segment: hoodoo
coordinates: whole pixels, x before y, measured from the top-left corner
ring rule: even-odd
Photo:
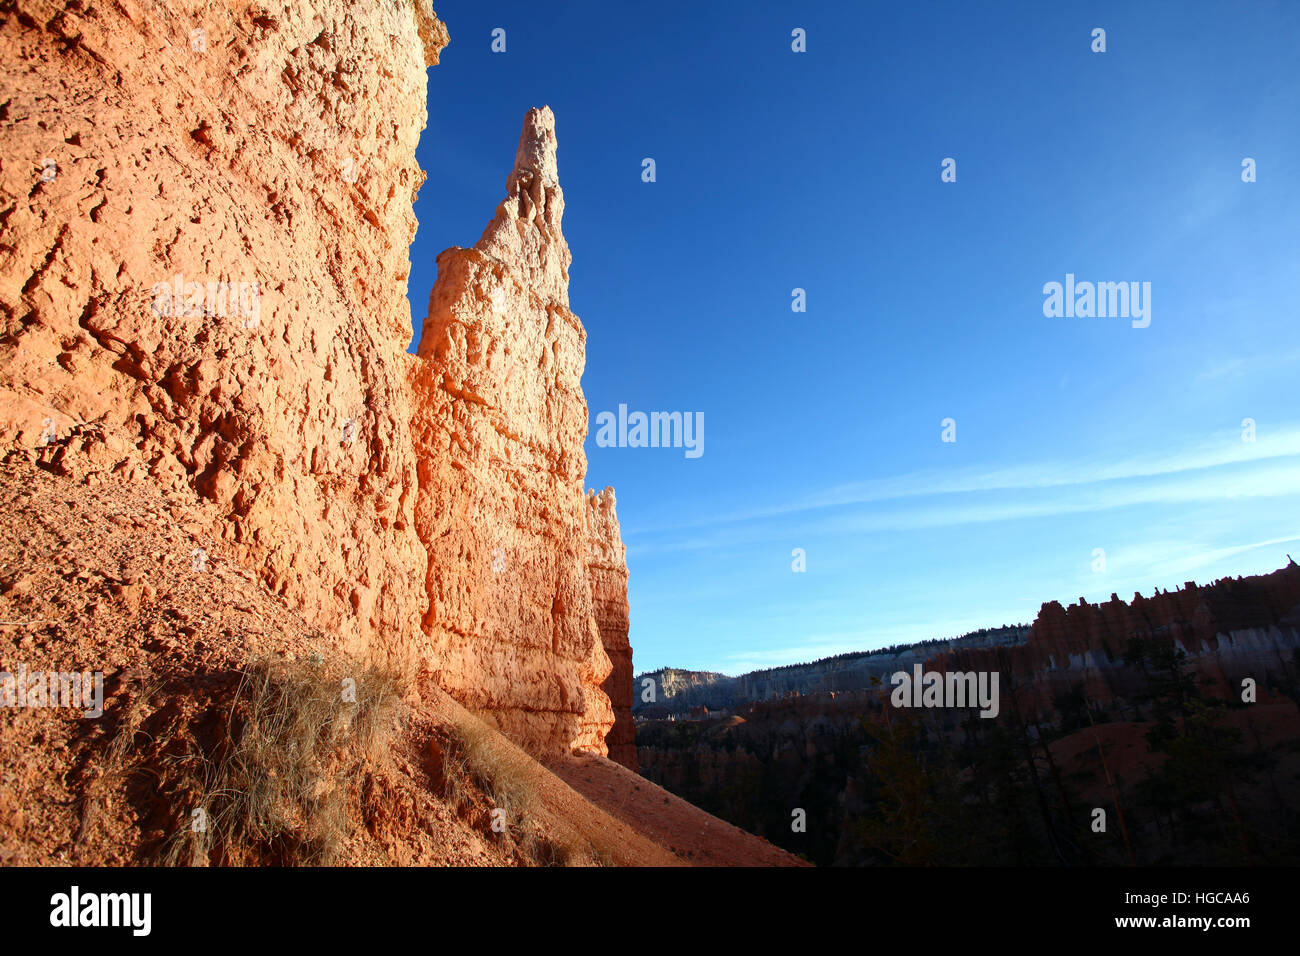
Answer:
[[[607,641],[620,661],[630,655],[626,635],[626,576],[610,490],[607,507],[591,506],[583,492],[587,407],[580,382],[585,363],[585,329],[569,307],[567,272],[572,256],[561,230],[564,200],[557,172],[555,119],[549,107],[528,111],[503,201],[475,246],[442,252],[412,378],[414,443],[420,478],[414,525],[429,554],[423,627],[439,682],[470,709],[491,717],[503,731],[537,754],[579,750],[603,754],[616,717],[605,688],[613,669]],[[595,567],[601,615],[589,580],[590,537],[610,556]],[[608,610],[621,602],[624,609],[620,626]],[[626,697],[619,707],[630,707],[630,661]]]

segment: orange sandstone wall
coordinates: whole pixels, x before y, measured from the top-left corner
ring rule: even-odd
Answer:
[[[53,467],[79,478],[139,480],[194,492],[216,505],[210,535],[223,540],[246,566],[354,653],[413,652],[421,610],[424,554],[413,528],[416,479],[403,370],[410,333],[405,290],[415,221],[411,202],[424,177],[414,153],[425,119],[425,73],[448,38],[426,1],[213,4],[196,0],[138,0],[84,5],[18,0],[1,11],[3,169],[0,175],[0,439],[5,450],[47,457]]]
[[[528,111],[503,201],[475,246],[441,252],[413,377],[415,446],[420,469],[415,525],[429,552],[425,627],[443,685],[467,707],[489,716],[526,747],[541,752],[576,748],[603,754],[614,715],[602,686],[612,669],[598,630],[587,575],[586,501],[583,492],[587,406],[579,383],[585,362],[585,330],[568,305],[568,269],[572,257],[561,231],[564,197],[558,182],[554,115],[546,108]]]
[[[353,654],[418,662],[439,674],[452,692],[538,752],[579,748],[602,753],[615,716],[603,688],[611,673],[588,582],[583,399],[584,330],[567,305],[569,251],[559,230],[563,201],[556,176],[554,122],[549,110],[530,112],[502,207],[476,247],[444,252],[418,357],[410,355],[409,248],[416,226],[411,204],[424,179],[414,152],[426,119],[426,74],[449,37],[426,0],[319,0],[315,2],[127,0],[108,5],[16,0],[0,9],[0,453],[31,456],[76,481],[142,481],[193,494],[209,503],[207,537]]]
[[[631,706],[634,694],[632,652],[629,640],[629,606],[627,592],[628,572],[626,562],[626,549],[622,541],[617,516],[614,489],[607,486],[601,493],[589,492],[586,499],[588,540],[587,569],[596,620],[603,644],[612,666],[611,672],[602,686],[613,706],[615,722],[606,739],[610,758],[633,770],[637,770],[637,755]]]

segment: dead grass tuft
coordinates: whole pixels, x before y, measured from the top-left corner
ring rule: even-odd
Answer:
[[[580,835],[558,835],[548,832],[540,820],[541,800],[536,779],[538,764],[511,746],[503,746],[490,729],[480,721],[474,720],[449,725],[445,728],[447,736],[441,747],[443,796],[460,816],[482,816],[487,836],[506,842],[513,842],[517,858],[526,865],[545,866],[577,866],[612,865],[612,855],[599,849]],[[505,811],[496,818],[504,823],[504,830],[492,829],[492,810]],[[484,797],[489,805],[486,814],[478,814]]]
[[[318,658],[291,662],[260,660],[249,665],[243,673],[226,723],[227,735],[211,753],[188,763],[201,780],[201,799],[177,833],[164,844],[159,861],[165,865],[276,863],[302,865],[330,865],[338,860],[352,829],[352,812],[359,799],[355,784],[359,768],[385,759],[405,686],[400,676],[372,668],[348,672],[345,664],[329,667]]]

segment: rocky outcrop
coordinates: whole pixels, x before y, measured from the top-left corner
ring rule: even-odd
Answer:
[[[629,607],[627,593],[628,572],[626,562],[626,549],[621,540],[613,488],[607,487],[601,492],[588,491],[586,518],[588,537],[587,569],[596,621],[605,651],[611,661],[611,672],[602,687],[613,705],[615,722],[606,739],[610,758],[633,770],[637,769],[635,730],[631,709],[633,694],[632,650],[629,641]]]
[[[1133,641],[1185,651],[1189,668],[1219,696],[1238,696],[1242,679],[1252,677],[1262,693],[1291,680],[1300,647],[1300,566],[1292,562],[1271,574],[1221,579],[1201,587],[1191,581],[1181,588],[1123,602],[1113,593],[1109,601],[1095,605],[1083,600],[1064,608],[1058,601],[1044,603],[1024,645],[999,649],[954,649],[927,661],[927,670],[996,670],[1003,674],[1004,693],[1010,679],[1022,693],[1021,705],[1044,714],[1052,712],[1061,694],[1078,685],[1093,704],[1130,701],[1147,685],[1141,665],[1124,660]]]
[[[292,4],[133,0],[106,8],[21,0],[0,9],[0,47],[5,65],[1,121],[5,144],[0,190],[0,437],[5,451],[40,457],[48,468],[89,481],[138,480],[212,501],[217,516],[205,531],[348,651],[384,657],[417,654],[426,557],[414,530],[416,472],[404,371],[411,326],[406,293],[415,193],[424,179],[414,153],[425,119],[425,67],[436,63],[448,36],[427,2]]]
[[[553,115],[531,110],[498,214],[475,247],[444,252],[417,356],[408,354],[412,323],[406,296],[414,196],[424,179],[414,151],[425,122],[425,73],[449,38],[426,0],[279,5],[132,0],[108,9],[19,0],[0,9],[5,91],[0,103],[6,158],[0,178],[0,449],[87,484],[139,482],[204,501],[201,538],[219,546],[348,654],[418,666],[534,752],[605,751],[604,737],[616,721],[604,687],[611,674],[588,579],[583,327],[567,306],[569,251],[562,234]],[[620,580],[602,567],[599,587],[614,639]]]
[[[420,473],[414,525],[428,552],[424,629],[440,682],[468,708],[491,717],[503,730],[535,752],[578,749],[602,754],[615,717],[602,686],[613,670],[599,631],[588,578],[588,504],[583,492],[587,408],[579,381],[585,364],[585,330],[568,305],[568,269],[572,257],[560,228],[565,200],[557,176],[555,122],[549,108],[528,111],[503,200],[479,241],[471,248],[454,247],[441,253],[411,382],[414,399],[413,435]]]
[[[1294,745],[1300,722],[1300,568],[1293,563],[1271,574],[1232,579],[1098,605],[1045,603],[1030,632],[1011,627],[943,643],[929,643],[868,655],[852,655],[735,678],[664,671],[668,706],[638,709],[638,757],[641,775],[711,812],[823,865],[897,863],[892,827],[879,824],[881,812],[932,812],[963,839],[933,843],[931,863],[1060,863],[1067,851],[1086,861],[1119,863],[1128,858],[1122,846],[1088,843],[1085,817],[1070,808],[1106,806],[1119,791],[1139,864],[1240,859],[1241,841],[1215,821],[1199,845],[1166,826],[1168,779],[1160,776],[1166,761],[1275,768],[1264,774],[1235,774],[1221,804],[1237,807],[1253,833],[1276,834],[1300,805],[1300,764]],[[903,709],[893,706],[887,674],[875,690],[824,689],[827,683],[857,681],[882,665],[896,671],[998,671],[1000,711],[987,722],[960,708]],[[1205,702],[1190,710],[1177,745],[1148,734],[1170,695],[1169,668],[1159,652],[1173,648],[1185,651],[1184,670]],[[1258,861],[1285,862],[1291,851],[1270,836],[1251,848]],[[735,711],[682,716],[681,703],[709,696]],[[946,781],[970,780],[957,803],[946,803]],[[807,811],[807,832],[791,831],[790,807]],[[1241,681],[1249,676],[1257,684],[1254,703],[1243,705]],[[747,699],[754,688],[781,690],[776,698]],[[951,823],[964,804],[972,813],[966,824]],[[971,796],[986,789],[1000,800],[974,801]],[[1221,735],[1206,743],[1204,726],[1216,726]],[[1078,833],[1064,851],[1058,836]]]
[[[655,682],[658,699],[652,703],[633,697],[633,714],[648,718],[690,716],[692,708],[706,707],[712,713],[743,709],[756,702],[792,696],[888,689],[890,675],[919,665],[937,671],[999,671],[1004,691],[1016,689],[1020,705],[1045,715],[1053,712],[1058,696],[1080,686],[1093,703],[1125,702],[1144,689],[1147,681],[1140,667],[1126,665],[1125,654],[1134,639],[1173,646],[1186,652],[1190,666],[1222,696],[1249,676],[1263,689],[1288,681],[1300,646],[1300,566],[1292,563],[1272,574],[1221,580],[1201,587],[1190,581],[1182,588],[1124,602],[1115,595],[1102,605],[1081,601],[1066,608],[1056,601],[1044,603],[1032,627],[1015,626],[981,630],[955,639],[931,641],[730,676],[669,668],[637,675],[634,684],[648,678]]]

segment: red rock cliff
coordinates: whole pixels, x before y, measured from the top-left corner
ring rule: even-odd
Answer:
[[[404,369],[410,333],[405,295],[415,193],[424,179],[414,153],[425,119],[425,67],[436,63],[448,36],[427,2],[302,4],[136,0],[104,6],[20,0],[1,9],[4,161],[0,177],[0,441],[8,451],[42,454],[55,469],[85,480],[137,480],[196,493],[216,505],[209,535],[229,543],[243,564],[354,653],[414,654],[425,597],[419,585],[426,559],[413,528],[416,479]]]
[[[556,176],[554,125],[550,110],[530,111],[498,214],[475,247],[444,252],[418,357],[408,354],[411,315],[406,297],[414,197],[424,178],[414,154],[425,120],[425,67],[435,64],[448,35],[425,0],[336,0],[308,5],[131,0],[105,7],[21,0],[0,6],[3,156],[0,183],[0,451],[38,457],[52,470],[84,482],[141,481],[203,498],[213,519],[203,533],[352,654],[419,662],[464,701],[536,751],[603,751],[614,716],[603,686],[612,671],[595,618],[586,562],[584,330],[567,305],[569,250],[559,229],[564,200]]]
[[[587,496],[587,519],[588,543],[587,568],[596,620],[605,651],[612,664],[611,672],[602,686],[613,705],[615,722],[606,739],[610,758],[633,770],[637,770],[637,755],[631,705],[634,693],[632,651],[629,641],[629,606],[627,592],[626,548],[622,542],[617,518],[614,488],[606,487],[601,493],[589,492]]]
[[[579,383],[585,362],[585,330],[568,305],[568,268],[572,258],[560,227],[565,202],[558,182],[554,115],[546,108],[528,111],[503,201],[475,246],[441,252],[412,379],[415,447],[420,469],[415,528],[428,550],[426,633],[441,683],[467,707],[492,717],[503,730],[536,752],[578,749],[602,753],[615,716],[602,686],[612,670],[598,629],[587,571],[587,506],[583,492],[587,406]]]
[[[1092,605],[1083,600],[1066,608],[1056,601],[1043,604],[1025,645],[993,650],[964,650],[938,656],[926,664],[938,670],[1000,670],[1005,693],[1008,677],[1027,692],[1026,706],[1046,712],[1052,709],[1054,696],[1070,685],[1081,684],[1089,699],[1099,702],[1124,699],[1143,688],[1140,669],[1125,665],[1124,654],[1134,638],[1185,650],[1191,670],[1212,682],[1218,695],[1238,694],[1242,677],[1255,678],[1262,696],[1300,649],[1300,566],[1292,563],[1270,574],[1222,579],[1201,587],[1189,581],[1181,590],[1157,592],[1148,598],[1136,593],[1131,603],[1112,595],[1108,602]]]

